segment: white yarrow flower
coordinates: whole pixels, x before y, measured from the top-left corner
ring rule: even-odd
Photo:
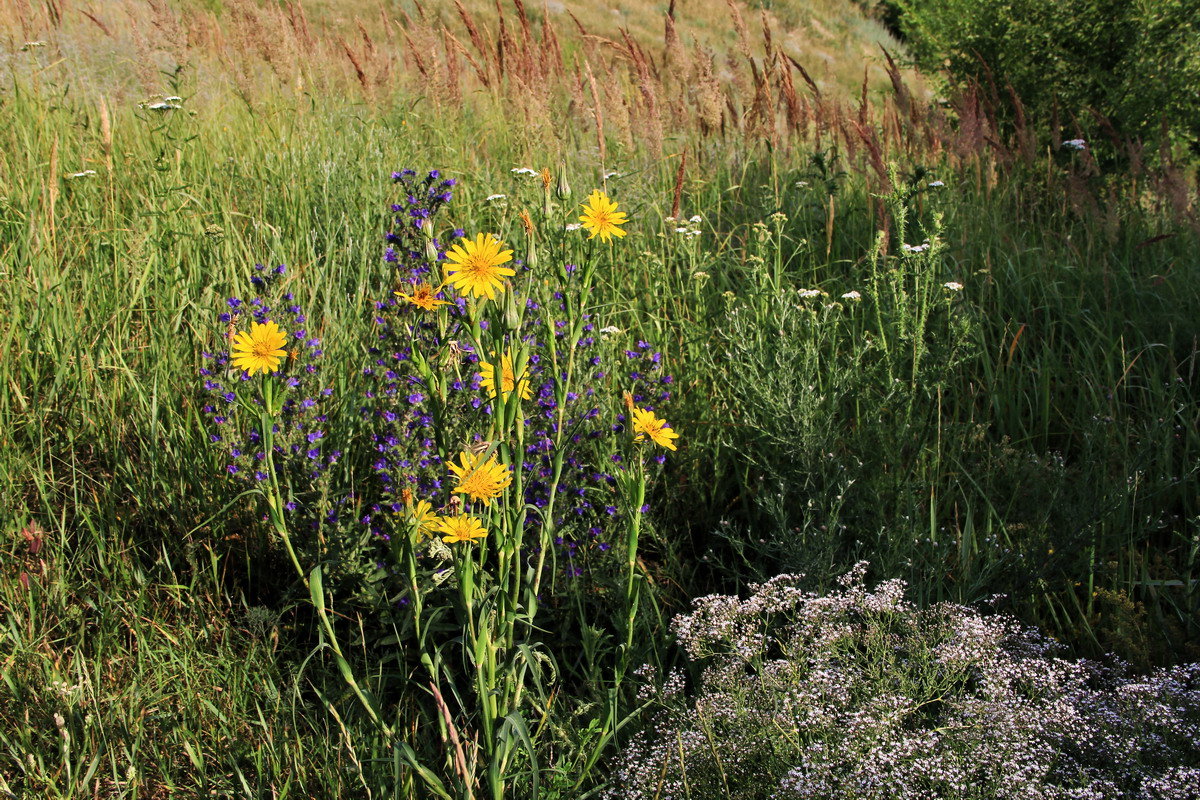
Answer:
[[[485,202],[489,202],[501,200],[506,198],[506,194],[493,194],[485,197]]]
[[[509,171],[513,174],[529,176],[537,176],[541,173],[537,171],[529,168],[522,167],[520,168],[514,168]]]
[[[918,254],[926,251],[930,248],[930,244],[927,242],[920,245],[912,246],[903,243],[901,246],[902,251],[907,253]]]
[[[1067,140],[1062,143],[1063,148],[1079,151],[1086,149],[1088,143],[1083,139],[1070,139],[1072,140]]]
[[[582,228],[582,223],[568,223],[564,226],[566,231],[574,231],[578,230]]]
[[[943,284],[943,287],[948,290],[957,292],[963,290],[964,286],[960,282],[951,281]]]
[[[858,301],[862,299],[861,293],[856,290],[851,290],[841,295],[842,299],[854,301]]]
[[[940,180],[936,180],[928,183],[928,188],[941,188],[945,186],[944,182]]]
[[[801,290],[797,290],[800,297],[804,299],[816,298],[825,293],[818,289],[803,289]]]

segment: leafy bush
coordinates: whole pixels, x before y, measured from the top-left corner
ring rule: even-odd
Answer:
[[[1119,134],[1150,140],[1157,137],[1164,122],[1195,149],[1200,146],[1200,8],[1194,0],[1141,3],[1130,0],[1065,0],[1051,4],[1028,0],[896,0],[891,4],[914,60],[925,69],[946,69],[952,82],[976,81],[984,85],[994,84],[1002,98],[1009,84],[1033,115],[1047,120],[1057,106],[1068,117],[1079,117],[1084,127],[1091,127],[1090,111],[1108,119]]]
[[[904,600],[904,582],[892,579],[869,591],[862,562],[840,579],[841,588],[824,597],[801,590],[801,576],[781,575],[761,585],[745,600],[715,595],[695,600],[692,612],[675,618],[673,630],[699,674],[694,696],[685,697],[683,676],[673,673],[653,692],[663,708],[653,723],[631,740],[615,763],[613,798],[721,798],[756,799],[932,797],[979,798],[1193,798],[1200,774],[1200,664],[1185,665],[1134,678],[1120,662],[1069,661],[1055,656],[1058,645],[1004,615],[987,615],[960,605],[942,604],[921,610]]]

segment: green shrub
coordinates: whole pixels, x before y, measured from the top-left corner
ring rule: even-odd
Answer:
[[[1200,4],[1195,0],[1168,0],[1144,4],[1133,0],[1064,0],[1053,4],[1030,0],[895,0],[899,27],[916,62],[925,69],[945,69],[951,83],[977,82],[996,91],[997,97],[1011,104],[1006,92],[1009,85],[1035,119],[1048,120],[1057,107],[1068,133],[1074,116],[1085,129],[1093,128],[1092,111],[1108,120],[1119,134],[1151,141],[1159,137],[1164,121],[1176,136],[1200,153]]]

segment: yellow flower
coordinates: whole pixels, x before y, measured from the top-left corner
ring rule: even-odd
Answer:
[[[470,516],[461,516],[453,517],[447,516],[438,518],[434,528],[435,532],[445,534],[442,538],[444,542],[452,543],[457,542],[468,542],[485,537],[488,533],[477,518]]]
[[[433,510],[432,506],[427,500],[419,500],[414,508],[410,506],[407,510],[410,516],[412,522],[415,522],[417,527],[417,538],[419,542],[427,534],[433,531],[439,519],[437,515]]]
[[[523,374],[520,382],[516,380],[512,359],[509,354],[504,354],[501,359],[501,389],[505,401],[516,387],[521,398],[527,401],[531,396],[531,392],[528,379]],[[480,370],[482,374],[481,385],[493,399],[497,396],[494,375],[495,369],[493,364],[486,361],[481,361]]]
[[[494,299],[498,288],[503,292],[503,279],[515,275],[514,270],[500,266],[512,259],[513,250],[502,250],[503,243],[493,235],[477,234],[474,241],[464,238],[446,252],[448,262],[445,267],[447,280],[461,293],[477,297],[485,296],[489,299]]]
[[[627,233],[619,228],[628,221],[625,213],[616,211],[618,203],[612,202],[601,190],[594,190],[587,203],[583,204],[584,214],[579,218],[585,228],[590,232],[589,239],[594,238],[598,235],[604,243],[610,241],[612,236],[624,237]]]
[[[672,440],[680,437],[674,432],[664,419],[658,419],[652,411],[634,407],[632,411],[633,417],[633,427],[635,434],[635,441],[643,441],[647,437],[656,444],[673,451],[677,449]]]
[[[254,322],[250,332],[238,332],[233,339],[232,354],[233,367],[246,371],[251,377],[259,370],[265,374],[277,371],[282,358],[286,356],[286,352],[283,348],[287,341],[287,334],[279,328],[275,322],[269,321],[264,324]]]
[[[459,483],[453,492],[467,495],[469,499],[482,501],[485,506],[490,504],[492,499],[500,496],[505,488],[511,484],[512,478],[507,467],[497,462],[494,456],[484,463],[481,456],[465,451],[460,454],[460,464],[449,463],[449,467]]]
[[[439,299],[435,296],[441,289],[433,289],[428,283],[421,283],[413,288],[411,294],[406,294],[400,291],[395,291],[394,294],[411,304],[427,311],[435,309],[440,306],[450,304],[450,301]]]

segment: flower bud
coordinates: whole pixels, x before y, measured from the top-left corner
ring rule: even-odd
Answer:
[[[518,301],[510,287],[504,294],[503,319],[502,321],[505,328],[510,331],[515,331],[519,329],[521,325],[521,312],[518,306]]]
[[[567,201],[571,196],[571,189],[567,181],[566,174],[565,164],[560,164],[558,177],[555,188],[556,197],[561,201]]]

